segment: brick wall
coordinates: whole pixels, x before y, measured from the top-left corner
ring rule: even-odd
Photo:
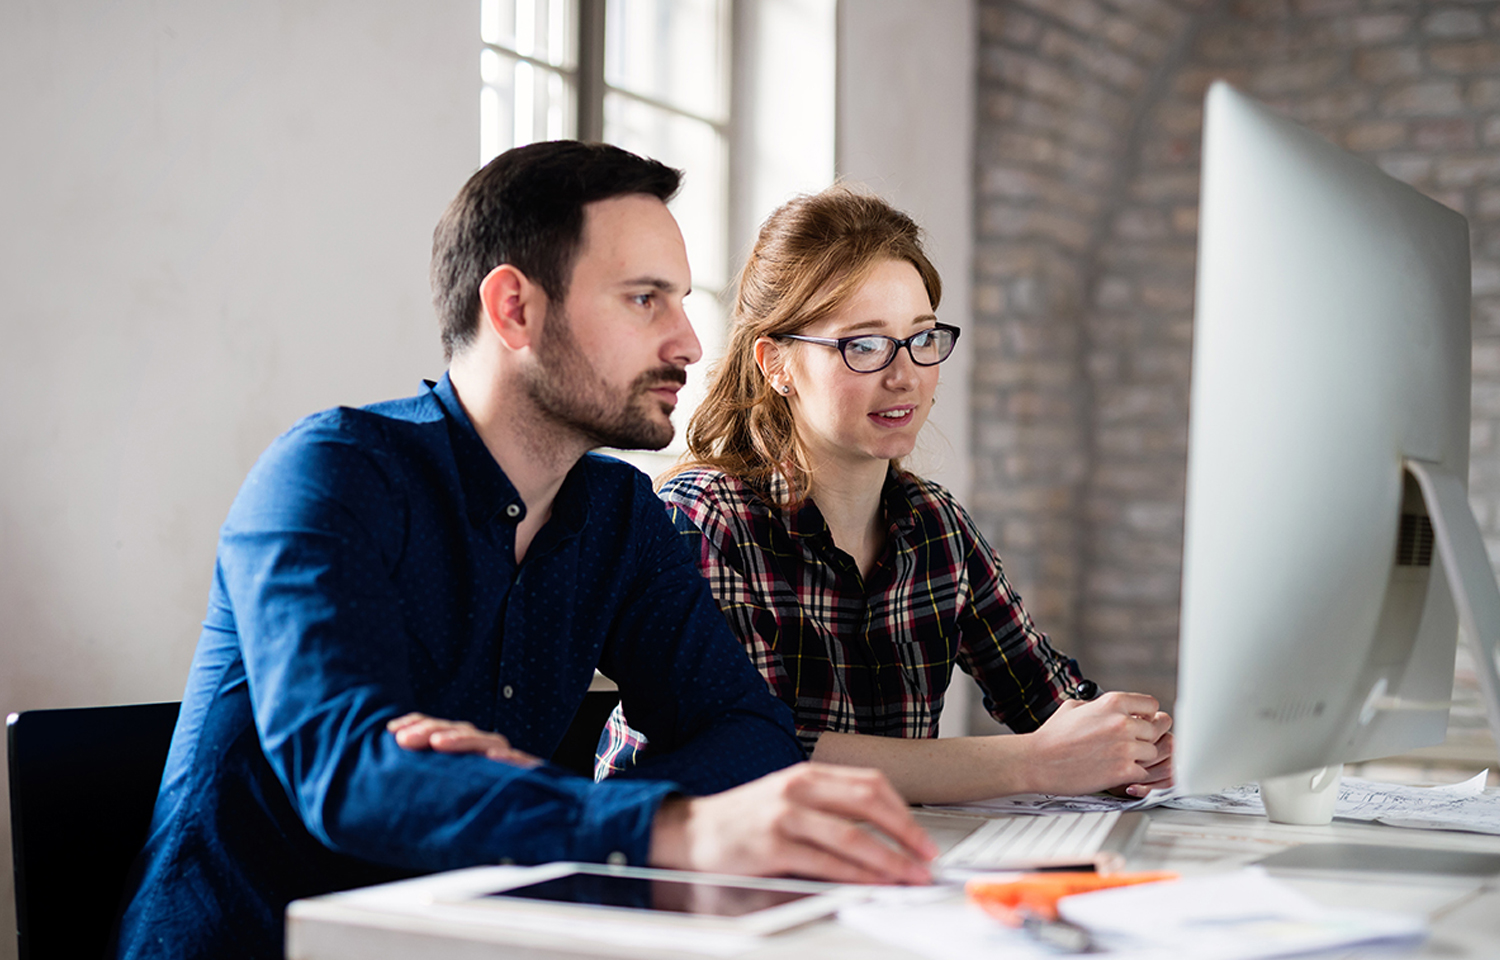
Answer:
[[[1357,0],[981,0],[978,94],[974,406],[974,511],[1038,623],[1107,686],[1142,689],[1171,700],[1175,676],[1202,99],[1207,84],[1218,76],[1468,216],[1473,229],[1475,315],[1472,498],[1494,555],[1500,555],[1500,1]]]

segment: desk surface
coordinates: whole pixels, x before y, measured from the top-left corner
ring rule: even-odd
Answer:
[[[422,887],[436,878],[415,880],[294,903],[288,922],[288,958],[299,960],[382,960],[420,956],[434,960],[477,960],[481,958],[646,958],[702,956],[583,941],[562,931],[523,931],[438,918]],[[1500,837],[1409,829],[1343,821],[1320,827],[1280,826],[1259,817],[1159,809],[1149,811],[1151,822],[1144,840],[1129,864],[1131,869],[1171,869],[1190,876],[1234,869],[1283,849],[1307,842],[1332,841],[1500,853]],[[1500,953],[1500,877],[1484,882],[1419,878],[1399,883],[1350,876],[1333,879],[1282,878],[1322,904],[1425,913],[1433,933],[1419,949],[1402,954],[1380,951],[1378,957],[1492,957]],[[742,960],[857,960],[924,960],[917,954],[871,938],[829,919],[766,938],[751,952],[736,954]],[[953,831],[950,819],[917,813],[942,848],[954,843],[966,830]],[[1343,958],[1363,957],[1362,953],[1346,953]]]

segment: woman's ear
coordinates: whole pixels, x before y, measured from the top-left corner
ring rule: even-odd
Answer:
[[[786,357],[782,345],[769,337],[761,337],[754,342],[754,358],[757,366],[774,391],[784,396],[790,395],[792,391],[791,377],[787,368]]]

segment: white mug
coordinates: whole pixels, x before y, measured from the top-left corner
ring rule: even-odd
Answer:
[[[1329,823],[1332,819],[1341,781],[1342,764],[1260,780],[1260,793],[1269,820],[1279,823],[1305,825],[1320,825]]]

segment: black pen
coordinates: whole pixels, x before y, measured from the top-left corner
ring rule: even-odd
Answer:
[[[1059,953],[1070,954],[1098,953],[1092,937],[1086,929],[1062,919],[1048,919],[1031,910],[1021,909],[1019,913],[1021,918],[1021,929],[1032,939]]]
[[[1100,691],[1098,684],[1091,680],[1084,679],[1072,688],[1070,692],[1071,696],[1075,699],[1083,701],[1090,701],[1094,699],[1099,695]]]

